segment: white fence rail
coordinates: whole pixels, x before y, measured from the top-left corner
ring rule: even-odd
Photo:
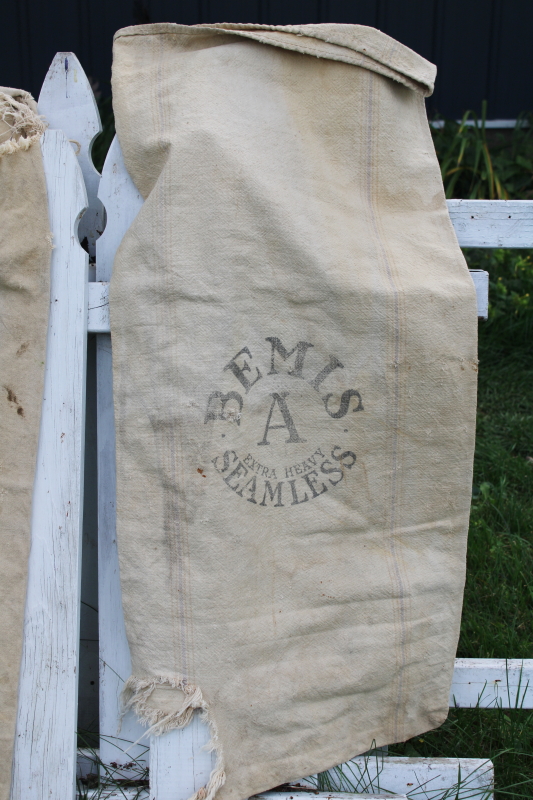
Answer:
[[[131,716],[126,718],[118,735],[119,695],[131,666],[123,619],[115,531],[115,450],[108,289],[114,255],[125,233],[143,203],[124,166],[118,140],[113,141],[100,180],[90,160],[90,146],[100,127],[97,109],[81,65],[72,53],[59,53],[53,61],[40,98],[40,108],[55,129],[46,131],[43,146],[54,245],[50,316],[43,415],[34,493],[30,566],[12,800],[74,797],[77,666],[79,647],[80,556],[86,340],[87,331],[99,334],[97,348],[99,583],[100,656],[100,757],[102,762],[123,764],[146,753],[145,741],[123,753],[144,731]],[[453,790],[461,775],[457,798],[491,794],[492,765],[482,759],[422,759],[396,758],[383,755],[357,758],[342,768],[359,775],[358,790],[435,798]],[[197,718],[186,729],[151,739],[150,800],[184,800],[207,782],[212,756],[201,749],[209,734]],[[457,659],[449,704],[465,707],[533,707],[533,661]],[[469,247],[533,247],[533,201],[451,201],[447,204],[460,244]],[[473,270],[480,318],[488,316],[488,274]],[[90,254],[96,256],[95,272],[88,284],[88,257],[77,241],[77,220],[88,205],[79,227]],[[333,786],[345,790],[337,770],[329,771]],[[79,769],[89,769],[82,757]],[[288,796],[301,800],[299,791]],[[123,789],[116,797],[128,797]],[[342,794],[346,800],[357,795]]]
[[[89,284],[88,309],[88,333],[110,333],[109,309],[109,281],[97,281]],[[482,270],[469,270],[476,290],[478,318],[486,319],[488,314],[488,273]],[[101,273],[97,266],[97,274]],[[98,239],[97,246],[97,253],[99,243]],[[102,179],[104,180],[105,172]]]
[[[514,248],[527,248],[533,245],[533,205],[531,201],[520,201],[516,200],[502,201],[480,200],[448,200],[448,207],[458,240],[461,247]]]

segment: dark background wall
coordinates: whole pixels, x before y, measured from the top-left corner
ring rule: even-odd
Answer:
[[[48,67],[56,51],[74,51],[93,81],[98,81],[104,95],[110,92],[112,35],[117,29],[133,24],[167,21],[189,24],[222,21],[232,21],[280,24],[331,22],[357,23],[377,27],[438,65],[436,92],[428,102],[429,110],[450,117],[460,117],[467,108],[480,112],[482,100],[487,100],[489,119],[509,119],[533,108],[533,0],[7,0],[3,0],[0,34],[0,84],[27,89],[37,96]]]

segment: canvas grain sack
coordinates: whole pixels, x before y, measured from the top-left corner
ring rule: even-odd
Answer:
[[[33,98],[23,90],[0,87],[0,386],[2,406],[0,416],[0,711],[0,799],[5,800],[9,797],[12,758],[17,708],[17,691],[20,667],[30,534],[30,513],[41,410],[49,300],[49,275],[51,242],[45,181],[39,140],[45,128]]]
[[[446,717],[461,611],[474,437],[477,359],[475,291],[449,219],[424,105],[436,72],[431,64],[376,29],[348,25],[288,26],[158,24],[121,29],[114,39],[113,88],[117,128],[127,167],[145,202],[117,253],[110,292],[117,444],[117,519],[124,606],[133,664],[124,699],[155,734],[186,725],[197,708],[211,724],[217,767],[199,797],[235,800],[330,767],[375,746],[401,741],[439,725]]]

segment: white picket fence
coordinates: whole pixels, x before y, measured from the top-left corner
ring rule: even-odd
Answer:
[[[108,288],[115,252],[143,201],[125,169],[118,140],[113,141],[100,179],[90,160],[91,144],[101,127],[97,107],[84,71],[73,53],[57,53],[45,79],[38,105],[50,124],[42,143],[54,248],[51,267],[51,295],[44,397],[32,514],[32,542],[11,800],[67,800],[75,797],[81,557],[87,332],[99,333],[97,348],[100,702],[100,760],[106,764],[124,764],[136,758],[150,760],[150,787],[145,796],[153,800],[185,800],[208,781],[213,756],[202,749],[210,734],[197,717],[187,728],[132,745],[145,733],[130,714],[125,718],[118,734],[119,694],[131,667],[122,611],[115,529],[115,449]],[[460,799],[491,796],[493,773],[491,761],[480,759],[433,759],[388,757],[384,752],[356,758],[343,768],[359,792],[389,792],[434,800],[453,794]],[[533,660],[457,659],[449,704],[464,707],[533,707]],[[461,246],[533,247],[533,201],[448,201],[450,214]],[[480,318],[488,314],[488,275],[474,270]],[[89,279],[89,258],[78,242],[85,237],[96,260],[96,274]],[[348,788],[334,769],[330,778],[339,791]],[[107,793],[104,797],[135,797],[135,790],[121,790],[119,794]],[[78,769],[87,769],[87,757],[80,756]],[[270,798],[288,797],[279,793],[269,793]],[[299,791],[288,796],[301,800]]]

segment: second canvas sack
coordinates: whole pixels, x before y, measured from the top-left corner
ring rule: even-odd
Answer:
[[[195,710],[204,714],[211,727],[217,762],[202,797],[236,800],[335,765],[372,747],[398,742],[439,725],[446,717],[461,611],[473,454],[477,364],[475,291],[449,219],[423,100],[433,90],[434,66],[379,31],[359,26],[331,25],[276,27],[247,25],[187,26],[161,24],[122,29],[115,37],[113,88],[117,130],[128,171],[146,201],[118,251],[110,291],[117,446],[117,522],[124,606],[133,665],[124,700],[156,734],[188,724]]]

